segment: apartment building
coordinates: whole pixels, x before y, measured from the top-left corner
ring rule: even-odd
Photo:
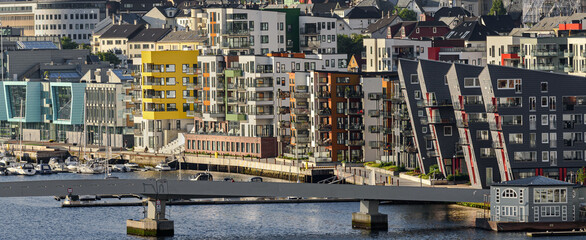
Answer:
[[[567,38],[563,37],[524,37],[520,39],[520,45],[524,68],[529,69],[536,70],[560,72],[565,72],[564,68],[568,63],[568,59],[564,57],[564,53],[567,52]]]
[[[486,46],[487,44],[486,53],[487,59],[487,63],[489,64],[506,66],[517,67],[522,67],[521,57],[520,50],[520,36],[488,36]]]
[[[265,142],[258,151],[244,151],[234,148],[227,149],[218,152],[240,155],[251,155],[261,157],[277,155],[278,126],[281,120],[288,120],[289,109],[289,100],[280,96],[289,91],[289,72],[298,71],[306,72],[317,69],[345,69],[345,55],[341,54],[333,55],[313,55],[276,53],[265,56],[242,55],[238,56],[199,56],[201,76],[196,87],[199,91],[198,105],[202,108],[194,113],[196,134],[187,135],[188,142],[199,141],[203,139],[233,137],[232,142],[247,144]],[[200,148],[186,147],[186,151],[214,153],[218,149],[203,148],[200,144]]]
[[[417,161],[423,172],[431,164],[437,164],[446,176],[457,172],[467,174],[473,187],[487,187],[493,183],[540,175],[565,181],[573,175],[583,166],[584,156],[584,114],[580,109],[581,102],[580,87],[584,82],[584,78],[570,75],[492,65],[481,68],[472,66],[425,61],[418,62],[402,60],[400,64],[399,76],[414,131],[415,146],[420,146]],[[416,103],[420,95],[421,104]]]
[[[142,75],[142,106],[141,108],[142,116],[134,118],[134,122],[139,123],[135,138],[135,142],[136,148],[153,152],[158,152],[160,149],[178,139],[182,139],[182,134],[191,131],[193,127],[193,118],[187,116],[188,111],[193,111],[193,103],[188,102],[188,99],[194,100],[195,96],[193,90],[187,90],[187,85],[197,81],[197,76],[195,70],[197,67],[198,51],[194,50],[190,51],[143,51],[141,56],[142,68],[141,77]]]
[[[134,36],[127,41],[127,47],[125,51],[130,58],[141,58],[141,51],[155,51],[157,50],[155,46],[157,42],[161,40],[168,34],[173,30],[166,28],[147,28],[143,29]]]
[[[131,58],[129,56],[128,45],[128,41],[131,39],[144,29],[145,29],[146,25],[140,24],[137,25],[133,24],[128,24],[126,25],[113,25],[106,31],[99,36],[95,37],[92,46],[94,46],[92,50],[93,53],[102,52],[111,52],[115,54],[122,62],[122,64],[126,64],[127,60]],[[149,47],[150,50],[150,44]]]
[[[0,20],[3,27],[9,26],[15,28],[23,30],[23,36],[35,36],[35,20],[34,9],[36,8],[36,4],[34,2],[14,1],[5,1],[0,3]]]
[[[94,27],[97,24],[106,17],[106,0],[83,0],[81,1],[53,0],[47,1],[36,1],[36,6],[33,11],[34,17],[35,35],[40,36],[51,36],[70,37],[74,42],[81,43],[90,43]]]
[[[368,72],[393,71],[397,71],[398,63],[399,59],[428,59],[428,50],[432,45],[432,41],[426,40],[395,39],[386,39],[364,39],[363,44],[366,49],[366,69],[362,70]]]
[[[213,53],[252,55],[265,54],[275,52],[284,52],[286,48],[286,34],[287,30],[286,17],[286,13],[282,12],[268,11],[261,11],[249,9],[229,8],[207,8],[206,11],[208,15],[208,29],[209,33],[208,38],[208,43]]]
[[[337,43],[336,39],[337,37],[336,18],[332,18],[311,16],[299,16],[300,47],[300,51],[307,54],[333,54],[337,53]]]

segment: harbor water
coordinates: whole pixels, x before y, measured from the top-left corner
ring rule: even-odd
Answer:
[[[474,228],[475,217],[480,210],[456,205],[442,204],[405,204],[381,205],[379,211],[388,215],[389,229],[383,232],[371,232],[351,228],[351,213],[359,210],[359,204],[355,202],[337,202],[333,203],[254,204],[167,206],[167,217],[175,221],[175,236],[167,239],[368,239],[372,238],[389,239],[527,239],[524,233],[498,233]],[[126,235],[126,219],[142,219],[144,208],[139,206],[128,207],[61,208],[59,203],[51,197],[28,197],[26,198],[0,198],[0,239],[140,239],[136,237]],[[38,175],[29,177],[21,176],[1,176],[0,181],[18,181],[103,178],[103,175],[83,175],[67,173],[42,176]],[[120,178],[158,178],[177,179],[180,175],[176,172],[150,172],[112,173]],[[213,172],[214,178],[219,181],[226,177],[231,177],[238,181],[245,181],[252,177],[248,175]],[[196,171],[182,171],[182,178],[186,179]],[[542,239],[583,239],[583,237],[564,237],[562,238],[539,238]]]

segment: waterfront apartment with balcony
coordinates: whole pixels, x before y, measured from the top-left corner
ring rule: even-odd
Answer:
[[[194,102],[197,97],[195,90],[188,90],[188,84],[197,82],[197,76],[196,72],[198,57],[198,51],[194,50],[190,51],[142,51],[142,71],[141,75],[142,101],[141,111],[143,115],[139,118],[135,118],[135,122],[139,123],[138,128],[141,134],[136,136],[135,141],[137,148],[143,149],[148,148],[149,151],[157,152],[161,148],[177,139],[183,139],[179,135],[192,130],[193,126],[193,117],[188,117],[188,112],[195,110]]]

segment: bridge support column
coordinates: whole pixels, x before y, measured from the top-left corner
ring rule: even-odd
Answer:
[[[147,201],[148,205],[146,214],[147,213],[145,218],[141,220],[133,220],[131,219],[127,220],[127,234],[133,235],[146,236],[174,236],[174,222],[165,218],[165,214],[166,200],[164,200],[149,198]]]
[[[355,228],[371,230],[388,230],[388,217],[386,214],[382,214],[378,212],[379,201],[369,200],[360,200],[360,212],[352,213],[352,227]]]

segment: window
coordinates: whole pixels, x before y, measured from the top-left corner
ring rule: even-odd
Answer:
[[[542,143],[545,144],[549,143],[549,134],[547,133],[542,133]]]
[[[530,97],[529,98],[529,110],[531,111],[535,111],[536,109],[536,97],[534,96]]]
[[[504,198],[517,198],[517,194],[516,191],[510,188],[508,188],[503,191],[502,196]]]
[[[516,217],[517,215],[517,207],[513,206],[501,206],[501,216],[506,217]]]
[[[167,103],[167,111],[177,111],[176,106],[177,105],[173,103],[169,103],[168,105]]]
[[[534,189],[534,203],[567,203],[567,189],[563,188],[538,188]],[[559,211],[558,209],[558,213],[559,215]],[[543,213],[542,211],[542,215],[543,217]]]
[[[169,77],[171,78],[166,78],[166,85],[174,85],[176,84],[175,79],[174,77]]]
[[[544,126],[548,125],[548,121],[549,119],[547,114],[543,114],[545,115],[541,115],[541,125],[545,125]]]
[[[165,71],[168,72],[175,72],[175,65],[173,64],[168,64],[166,65],[165,66]]]
[[[464,78],[464,87],[467,88],[480,88],[479,78]]]
[[[444,136],[452,136],[452,126],[444,126]]]
[[[549,151],[542,151],[542,162],[549,162]]]
[[[547,96],[542,96],[541,99],[541,106],[544,107],[548,107],[548,100]]]
[[[510,133],[509,136],[509,143],[512,144],[523,144],[523,134],[521,133]]]
[[[476,135],[477,140],[489,140],[489,131],[487,130],[477,130]]]
[[[260,30],[263,31],[268,31],[269,29],[269,23],[267,22],[261,22],[260,26]]]
[[[516,93],[521,93],[521,79],[498,79],[497,82],[497,89],[501,89],[505,90],[510,89],[515,89],[516,91]]]
[[[166,91],[166,98],[175,98],[176,96],[175,91],[173,91],[169,90],[171,91]]]
[[[548,83],[546,82],[541,82],[541,92],[548,92]]]
[[[269,43],[269,36],[267,35],[261,35],[261,44],[264,44]]]
[[[549,110],[551,111],[555,111],[556,109],[556,97],[554,96],[550,96],[549,99]]]
[[[420,90],[415,90],[414,93],[414,98],[417,99],[421,99],[421,94]]]
[[[417,84],[419,83],[418,79],[418,75],[416,74],[411,74],[410,77],[410,83],[413,84]]]

